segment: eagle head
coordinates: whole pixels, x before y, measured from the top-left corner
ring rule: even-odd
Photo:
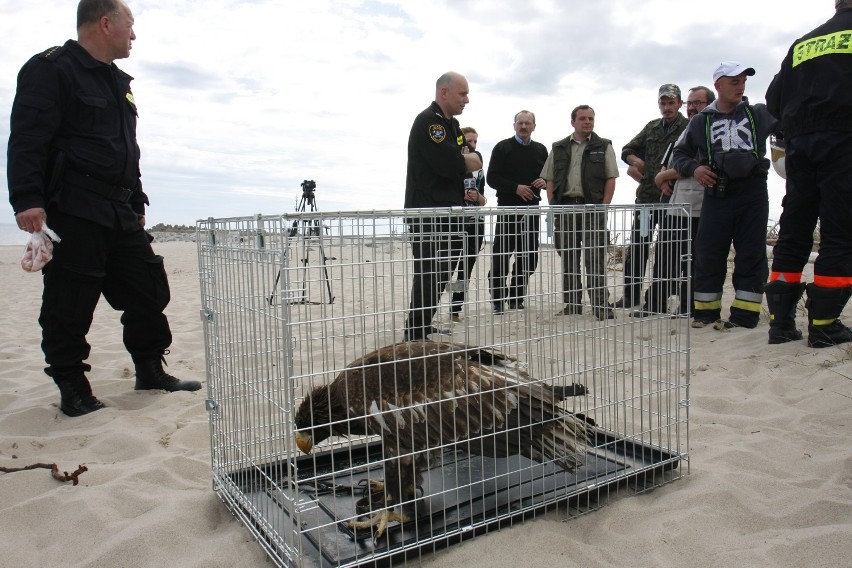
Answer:
[[[295,443],[302,452],[309,454],[315,443],[320,443],[333,435],[331,424],[331,405],[328,386],[324,385],[313,390],[302,402],[296,413],[294,422],[297,430],[295,434]]]

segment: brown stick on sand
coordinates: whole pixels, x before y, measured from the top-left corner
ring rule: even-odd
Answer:
[[[77,470],[70,474],[67,472],[60,473],[57,465],[53,464],[38,463],[19,468],[12,468],[0,467],[0,472],[7,473],[12,473],[22,471],[38,469],[50,469],[54,478],[62,482],[72,481],[74,486],[78,485],[79,481],[78,477],[84,472],[88,471],[87,467],[83,465],[79,465]]]

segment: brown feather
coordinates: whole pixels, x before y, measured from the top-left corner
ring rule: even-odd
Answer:
[[[554,460],[564,469],[573,469],[580,463],[581,447],[587,436],[585,421],[558,408],[568,389],[552,387],[535,382],[507,356],[490,350],[462,345],[424,341],[400,343],[381,348],[352,362],[329,385],[318,387],[304,399],[296,414],[295,423],[298,431],[310,435],[315,444],[332,436],[381,435],[384,455],[385,505],[392,505],[414,498],[424,470],[449,446],[456,445],[488,457],[504,457],[519,454],[539,460]],[[571,392],[583,394],[584,390],[576,385]]]

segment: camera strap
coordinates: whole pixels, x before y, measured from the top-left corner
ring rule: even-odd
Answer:
[[[712,113],[706,113],[705,126],[705,134],[708,156],[708,166],[715,171],[717,165],[714,159],[713,154],[711,131],[711,125]],[[746,105],[744,109],[748,119],[752,135],[752,143],[753,147],[751,152],[759,163],[760,160],[757,150],[757,134],[754,117],[750,105]]]

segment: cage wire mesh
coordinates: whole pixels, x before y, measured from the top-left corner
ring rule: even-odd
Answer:
[[[312,212],[199,221],[197,241],[205,344],[214,490],[280,566],[349,566],[411,558],[474,534],[527,519],[554,504],[569,517],[596,509],[616,495],[647,490],[681,477],[688,462],[689,317],[682,310],[690,294],[690,212],[672,205],[629,207],[576,206],[478,209],[475,217],[459,209],[344,213]],[[641,260],[650,257],[640,286],[660,311],[640,314],[606,305],[622,298],[625,257]],[[418,269],[425,283],[443,287],[431,323],[410,314],[412,285]],[[436,328],[428,342],[401,343],[415,323]],[[314,436],[306,449],[295,442],[306,434]],[[679,230],[660,229],[677,215]],[[581,282],[581,294],[562,289]]]

